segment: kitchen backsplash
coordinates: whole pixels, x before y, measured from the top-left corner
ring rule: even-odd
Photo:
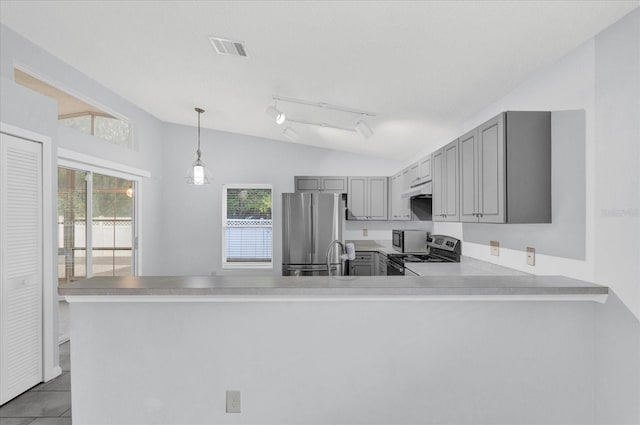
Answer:
[[[344,240],[391,240],[391,229],[418,229],[433,232],[433,221],[361,221],[347,220],[345,223]],[[364,233],[368,234],[365,237]]]

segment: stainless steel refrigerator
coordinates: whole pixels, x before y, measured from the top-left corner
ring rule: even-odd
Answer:
[[[327,275],[326,256],[331,241],[338,240],[342,241],[345,210],[344,202],[341,194],[317,193],[282,193],[283,215],[283,253],[282,257],[283,265],[282,272],[283,276],[316,276]],[[330,257],[330,263],[332,270],[332,275],[342,274],[342,263],[340,259],[340,249],[339,245],[334,245]]]

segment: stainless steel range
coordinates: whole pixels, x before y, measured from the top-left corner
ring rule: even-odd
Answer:
[[[431,235],[427,237],[427,253],[409,253],[387,254],[387,275],[405,275],[405,264],[418,262],[425,263],[460,262],[461,250],[461,241],[453,237],[442,235]]]

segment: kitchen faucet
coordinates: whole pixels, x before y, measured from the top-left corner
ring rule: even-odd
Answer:
[[[341,248],[341,253],[340,257],[341,261],[347,259],[349,255],[346,255],[346,249],[344,244],[339,240],[333,240],[329,245],[327,249],[326,260],[327,270],[328,276],[331,276],[330,256],[332,249],[337,243]],[[340,275],[344,275],[344,272],[342,266],[339,268]]]

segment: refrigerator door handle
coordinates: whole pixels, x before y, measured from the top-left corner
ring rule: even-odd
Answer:
[[[312,199],[310,203],[310,233],[311,253],[311,257],[312,259],[315,255],[315,245],[314,222],[314,207],[317,202],[317,197],[316,197],[312,195],[311,197]]]

